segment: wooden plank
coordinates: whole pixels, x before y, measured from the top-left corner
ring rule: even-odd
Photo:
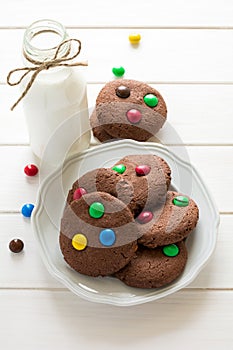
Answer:
[[[114,30],[96,29],[69,29],[69,36],[79,38],[82,42],[82,51],[80,55],[80,59],[88,59],[89,63],[88,68],[82,68],[86,74],[88,82],[105,82],[113,78],[112,67],[121,65],[126,69],[125,78],[137,79],[156,83],[163,82],[167,82],[171,83],[178,82],[206,82],[217,83],[222,82],[233,83],[233,71],[232,67],[233,55],[233,51],[231,45],[233,38],[233,30],[173,30],[165,29],[141,30],[141,34],[143,39],[140,45],[136,48],[131,46],[128,40],[129,30],[123,29]],[[7,74],[11,69],[22,66],[21,57],[21,53],[24,30],[10,30],[0,30],[0,46],[8,48],[2,51],[2,62],[0,82],[5,82]]]
[[[229,0],[218,1],[198,0],[188,2],[184,0],[170,1],[146,0],[142,3],[130,0],[114,4],[105,0],[80,2],[68,0],[64,3],[44,0],[37,2],[26,0],[11,0],[5,3],[0,13],[0,43],[1,47],[0,98],[1,107],[0,120],[0,151],[1,167],[0,226],[1,230],[0,241],[0,337],[2,347],[7,350],[15,349],[15,344],[25,350],[73,348],[111,350],[119,349],[136,350],[157,348],[177,350],[182,348],[181,341],[191,350],[202,349],[220,350],[232,348],[233,298],[232,275],[233,264],[231,251],[232,239],[233,209],[230,196],[232,192],[232,172],[233,140],[231,134],[231,124],[233,73],[232,66],[233,2]],[[70,36],[80,36],[83,43],[83,57],[89,58],[89,67],[86,71],[89,99],[93,102],[101,83],[113,79],[111,69],[113,65],[123,65],[126,69],[126,78],[133,78],[155,83],[168,102],[169,122],[184,143],[197,145],[202,144],[206,147],[172,147],[171,149],[182,156],[187,149],[190,159],[202,174],[214,197],[220,210],[229,214],[222,215],[216,250],[208,264],[193,283],[186,289],[159,301],[130,308],[120,308],[86,302],[68,291],[48,274],[38,254],[38,250],[33,237],[30,221],[23,218],[19,212],[23,203],[34,202],[41,176],[29,180],[23,173],[23,167],[30,162],[37,162],[29,148],[21,145],[29,142],[21,105],[12,115],[8,108],[18,95],[17,89],[4,86],[9,69],[22,65],[20,54],[24,28],[36,19],[49,17],[56,19],[69,27]],[[14,256],[8,249],[9,240],[15,236],[23,238],[25,245],[25,252]],[[165,127],[158,136],[164,142],[178,144],[174,130]],[[128,34],[136,30],[142,34],[141,45],[133,50],[128,41]],[[226,146],[209,147],[209,144]],[[157,29],[147,30],[150,26]]]
[[[159,301],[127,308],[118,308],[107,305],[89,303],[68,292],[32,291],[0,291],[0,306],[2,318],[0,331],[1,335],[1,344],[6,349],[13,349],[17,338],[17,345],[26,350],[53,349],[55,345],[57,350],[63,350],[64,346],[71,349],[78,347],[82,349],[112,350],[125,349],[129,350],[151,349],[156,345],[159,349],[170,349],[172,341],[172,349],[179,350],[181,342],[188,345],[189,350],[204,349],[220,350],[220,349],[232,349],[233,292],[191,291],[179,292],[174,295]],[[15,332],[12,338],[12,328]],[[24,331],[29,330],[30,335]]]
[[[152,84],[153,87],[159,90],[164,97],[166,101],[168,109],[168,116],[167,121],[162,129],[156,136],[163,144],[202,144],[206,145],[211,144],[233,144],[232,130],[229,126],[231,125],[233,105],[233,85],[180,85]],[[23,144],[28,143],[28,135],[22,105],[20,103],[14,111],[10,111],[10,107],[19,95],[18,89],[10,87],[6,85],[0,85],[1,107],[0,121],[1,125],[0,132],[0,144]],[[94,107],[97,95],[104,84],[88,84],[87,88],[88,92],[88,101],[90,110]]]
[[[154,27],[158,26],[175,27],[186,26],[184,27],[232,26],[232,15],[233,9],[231,0],[225,0],[220,6],[218,0],[213,0],[210,7],[209,0],[197,0],[193,2],[182,0],[170,1],[172,0],[165,0],[161,2],[157,0],[146,0],[142,3],[131,0],[125,1],[120,0],[114,5],[110,2],[103,0],[96,1],[92,0],[86,1],[81,4],[73,0],[68,0],[65,2],[59,2],[42,0],[38,3],[27,0],[12,0],[4,3],[4,8],[0,14],[0,20],[1,26],[24,26],[30,24],[32,21],[43,18],[53,18],[67,25],[78,26],[101,26],[120,27],[118,26],[131,27]],[[13,17],[13,13],[21,15]]]
[[[30,221],[30,219],[23,218],[21,214],[2,214],[0,217],[0,224],[1,230],[0,243],[1,247],[0,252],[0,261],[2,262],[0,265],[0,288],[55,288],[55,287],[59,288],[63,286],[53,278],[51,276],[45,267],[39,254],[37,245],[35,243],[34,237]],[[20,238],[24,243],[24,250],[19,254],[12,253],[9,249],[9,242],[15,238]]]
[[[38,161],[28,146],[22,147],[0,147],[0,157],[2,165],[2,170],[0,174],[1,188],[0,211],[15,211],[20,212],[22,206],[26,203],[35,203],[36,197],[36,193],[38,188],[39,182],[39,175],[32,177],[27,177],[24,173],[24,168],[26,165],[31,163],[38,164]]]
[[[188,286],[191,288],[214,288],[218,289],[229,288],[233,289],[233,269],[232,244],[232,239],[233,215],[221,215],[218,236],[217,244],[214,252],[212,256],[207,264],[203,269],[195,280]]]
[[[180,156],[194,164],[201,174],[217,203],[218,207],[221,212],[233,212],[231,196],[229,194],[233,192],[232,174],[233,172],[233,147],[209,147],[168,147]],[[39,163],[34,157],[29,147],[25,146],[1,146],[0,151],[1,166],[3,170],[0,174],[1,191],[0,202],[0,211],[19,211],[22,205],[29,202],[34,203],[36,198],[36,193],[41,179],[39,175],[32,179],[27,177],[23,172],[24,166],[29,163]]]
[[[226,147],[221,147],[175,147],[171,147],[176,153],[185,159],[190,161],[196,168],[204,180],[207,187],[208,187],[212,194],[217,206],[221,212],[232,212],[232,202],[231,197],[229,194],[233,193],[232,172],[233,174],[233,147]]]
[[[66,288],[54,279],[47,271],[38,252],[38,248],[35,241],[30,221],[25,219],[19,214],[0,214],[0,231],[1,229],[0,243],[1,247],[0,252],[0,288]],[[208,263],[199,274],[195,281],[190,284],[187,288],[213,288],[220,289],[229,288],[233,289],[233,281],[232,277],[233,273],[232,237],[233,215],[222,215],[220,225],[217,245],[214,253]],[[9,251],[8,246],[12,238],[19,238],[23,240],[25,245],[23,253],[18,254],[14,254]]]

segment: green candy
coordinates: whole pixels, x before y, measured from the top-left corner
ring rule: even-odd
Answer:
[[[178,196],[173,199],[173,204],[180,207],[185,207],[189,205],[189,199],[187,197],[183,196]]]
[[[123,174],[125,172],[126,168],[127,167],[123,164],[120,164],[115,166],[111,169],[117,172],[118,173]]]
[[[144,101],[147,106],[148,104],[148,106],[153,108],[153,107],[157,106],[158,102],[158,98],[153,94],[148,94],[144,96]]]
[[[112,70],[113,74],[117,77],[120,77],[124,75],[125,71],[125,69],[121,66],[119,67],[113,67]]]
[[[177,245],[175,244],[171,244],[163,247],[163,251],[164,255],[168,256],[169,257],[174,257],[178,255],[179,253],[179,249]]]
[[[97,219],[102,217],[104,214],[105,209],[103,204],[99,202],[94,202],[90,205],[89,210],[89,215],[93,218]]]

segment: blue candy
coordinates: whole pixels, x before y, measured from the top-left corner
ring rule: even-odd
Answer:
[[[111,246],[115,243],[116,237],[115,232],[111,229],[105,229],[101,231],[99,237],[100,243],[105,246]]]
[[[22,215],[25,217],[31,217],[32,212],[34,208],[34,205],[29,203],[30,204],[27,204],[23,205],[23,206],[21,210]]]

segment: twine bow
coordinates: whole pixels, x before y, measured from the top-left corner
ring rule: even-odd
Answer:
[[[21,95],[11,108],[12,111],[25,96],[31,87],[37,76],[41,71],[56,67],[63,66],[70,66],[68,67],[77,66],[88,66],[87,62],[64,63],[72,60],[78,56],[81,50],[81,41],[73,38],[74,39],[68,39],[64,41],[58,46],[53,59],[45,61],[41,61],[31,60],[24,51],[24,55],[28,61],[32,62],[36,67],[32,67],[16,68],[9,72],[7,78],[7,82],[10,86],[14,86],[20,84],[25,77],[32,72],[34,72],[31,77],[29,81]],[[65,44],[71,42],[77,42],[79,45],[77,51],[71,56],[69,56],[70,50],[66,53],[66,55],[60,58],[57,58],[61,49]],[[10,81],[13,74],[19,71],[25,72],[17,81],[13,82]]]

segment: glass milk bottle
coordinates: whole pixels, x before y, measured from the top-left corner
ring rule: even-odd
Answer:
[[[44,69],[42,68],[31,84],[29,82],[32,76],[35,71],[31,71],[20,83],[22,91],[28,90],[22,99],[29,135],[31,147],[33,151],[40,159],[48,154],[52,162],[58,163],[62,162],[67,155],[79,152],[87,148],[90,143],[90,133],[86,87],[86,82],[82,73],[83,66],[70,66],[78,60],[67,60],[67,58],[73,55],[72,50],[77,50],[77,46],[78,40],[74,39],[69,40],[68,35],[64,26],[57,22],[52,20],[41,20],[33,23],[26,29],[24,36],[23,49],[25,65],[36,69],[39,66],[37,61],[42,62],[54,61],[55,56],[60,62],[55,62],[54,66]],[[27,83],[31,85],[28,89]]]

